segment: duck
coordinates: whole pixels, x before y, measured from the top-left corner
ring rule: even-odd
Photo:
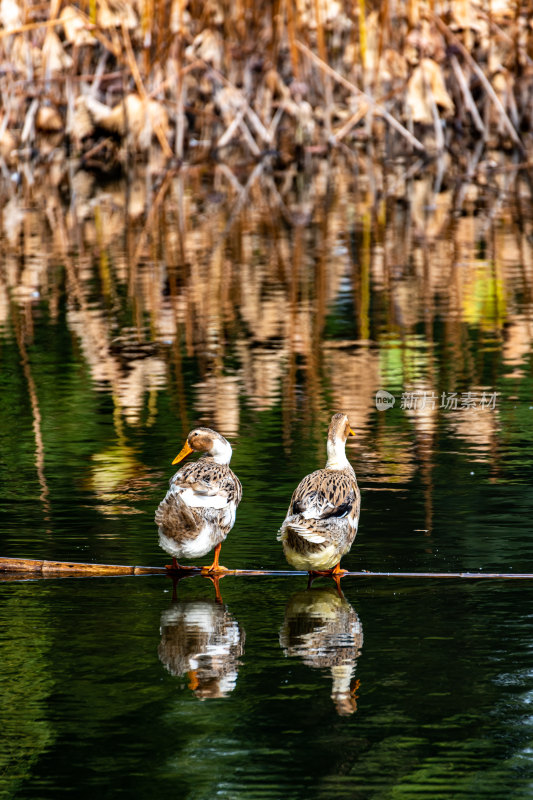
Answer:
[[[191,559],[203,557],[214,548],[214,558],[212,564],[201,568],[203,573],[218,573],[228,571],[219,564],[221,546],[235,522],[237,509],[242,497],[242,484],[229,466],[232,454],[232,448],[228,440],[215,430],[205,427],[198,427],[190,431],[181,450],[171,464],[178,464],[193,452],[200,452],[202,457],[183,466],[171,477],[168,491],[155,512],[155,522],[158,527],[160,547],[172,556],[172,564],[166,568],[175,572],[199,568],[184,566],[177,561],[182,558]]]
[[[189,687],[200,700],[226,696],[234,690],[237,681],[240,659],[244,652],[245,632],[226,606],[218,601],[196,600],[175,602],[162,613],[160,627],[161,638],[158,650],[159,659],[171,675],[178,676],[187,675]]]
[[[285,558],[294,569],[308,571],[310,583],[317,575],[332,575],[336,582],[347,572],[339,567],[341,558],[349,551],[357,533],[360,510],[360,494],[354,469],[347,459],[345,445],[349,435],[356,436],[345,413],[337,413],[332,416],[327,435],[327,461],[324,469],[316,470],[303,478],[293,493],[288,510],[277,537],[282,543]]]
[[[358,659],[363,648],[363,631],[361,619],[342,593],[338,594],[332,586],[318,588],[310,588],[293,594],[286,605],[284,621],[280,632],[279,641],[286,657],[297,657],[308,667],[319,669],[329,669],[332,683],[331,696],[338,714],[342,716],[352,714],[357,708],[357,691],[360,686],[360,681],[354,679]]]

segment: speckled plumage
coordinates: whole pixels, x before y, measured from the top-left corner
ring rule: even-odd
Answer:
[[[179,676],[188,673],[191,687],[200,699],[226,696],[234,689],[240,664],[239,659],[244,651],[245,634],[227,608],[220,602],[198,601],[173,603],[161,616],[161,639],[158,651],[160,660],[172,675]]]
[[[208,428],[197,428],[189,434],[186,444],[174,463],[195,449],[205,453],[200,459],[182,466],[171,478],[168,492],[156,510],[155,519],[159,532],[159,542],[162,548],[175,558],[196,558],[204,555],[224,541],[235,522],[236,510],[242,496],[242,488],[240,482],[227,463],[231,457],[231,447],[225,438]]]
[[[339,564],[340,560],[349,550],[356,536],[360,509],[360,494],[354,470],[347,460],[345,454],[345,441],[351,430],[346,415],[336,414],[332,418],[328,432],[328,460],[325,468],[317,470],[303,478],[293,494],[289,508],[277,539],[282,541],[285,557],[293,567],[310,571],[329,570]]]
[[[352,685],[357,662],[363,646],[363,631],[361,622],[357,614],[347,600],[332,587],[317,588],[295,593],[287,603],[284,622],[280,632],[280,644],[287,657],[298,657],[309,667],[330,670],[332,681],[332,698],[339,714],[344,715],[353,713],[356,709],[356,700]]]

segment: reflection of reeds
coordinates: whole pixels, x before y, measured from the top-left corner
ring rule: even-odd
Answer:
[[[50,516],[49,491],[44,470],[45,453],[42,432],[42,420],[36,387],[27,351],[23,324],[16,309],[13,314],[13,323],[22,366],[27,385],[32,412],[34,438],[35,436],[35,463],[41,492],[39,498],[43,506],[47,522]]]
[[[533,247],[523,194],[528,189],[517,172],[507,169],[505,204],[494,206],[495,166],[485,164],[461,196],[462,215],[456,216],[457,194],[443,185],[437,169],[407,178],[404,173],[382,171],[364,159],[355,183],[343,153],[336,153],[316,171],[277,171],[262,163],[250,171],[223,164],[212,173],[197,165],[155,176],[148,167],[130,185],[119,181],[101,186],[81,170],[69,178],[70,196],[40,182],[22,199],[16,191],[3,207],[3,242],[6,255],[0,278],[0,320],[8,326],[17,308],[1,299],[9,296],[24,309],[28,326],[33,325],[33,298],[38,295],[56,317],[62,291],[66,294],[68,326],[78,339],[97,388],[111,393],[116,408],[117,432],[122,438],[126,424],[139,425],[147,402],[152,425],[158,410],[157,393],[168,390],[184,429],[196,418],[235,436],[241,423],[243,403],[256,416],[282,405],[285,446],[290,447],[296,421],[320,427],[332,409],[347,410],[365,448],[376,425],[375,392],[382,387],[399,393],[417,385],[435,393],[487,385],[486,363],[495,348],[516,380],[525,378],[533,337],[532,313]],[[408,481],[417,467],[416,453],[405,444],[404,431],[391,443],[382,427],[368,456],[377,481]],[[447,430],[474,448],[480,460],[497,451],[498,415],[477,425],[460,418],[446,420]],[[419,440],[418,452],[430,458],[441,419],[438,411],[431,415],[402,415]],[[186,386],[184,359],[195,361],[194,385]],[[65,287],[57,281],[57,265],[65,271]],[[397,443],[403,450],[392,467]],[[443,322],[436,341],[435,321]],[[517,215],[511,191],[521,208]]]

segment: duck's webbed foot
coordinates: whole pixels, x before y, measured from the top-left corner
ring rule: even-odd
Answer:
[[[340,579],[346,574],[347,570],[340,569],[340,561],[334,568],[326,570],[312,570],[308,571],[308,584],[307,588],[310,588],[315,579],[319,577],[332,577],[336,584],[339,594],[341,594],[340,583]]]
[[[229,569],[219,564],[219,556],[221,548],[221,543],[215,547],[214,559],[213,562],[210,566],[205,566],[201,568],[202,574],[204,575],[208,575],[226,573],[230,571]]]
[[[195,565],[189,566],[179,564],[179,563],[175,557],[173,557],[171,565],[165,565],[166,570],[173,573],[182,572],[198,571],[201,569]]]
[[[338,594],[342,597],[342,594],[340,582],[341,578],[346,574],[347,570],[341,569],[340,566],[340,561],[333,569],[330,573],[334,580],[336,585]]]
[[[209,566],[202,566],[201,571],[202,575],[206,576],[210,576],[218,574],[224,574],[232,571],[222,565],[217,564],[217,565],[213,564]]]

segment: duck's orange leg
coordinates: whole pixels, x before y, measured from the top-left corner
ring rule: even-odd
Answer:
[[[346,574],[346,570],[340,568],[340,560],[339,563],[332,569],[330,573],[334,580],[337,587],[337,590],[340,596],[342,593],[340,583],[341,578]]]
[[[333,577],[337,576],[341,578],[346,574],[347,570],[341,569],[340,566],[340,560],[339,562],[332,570],[331,569],[329,575],[330,573]]]
[[[214,557],[213,563],[209,566],[202,567],[202,574],[210,573],[227,572],[230,570],[219,564],[219,556],[221,548],[222,543],[218,543],[215,548]]]
[[[220,582],[225,576],[224,574],[220,575],[221,574],[204,574],[212,583],[215,589],[215,599],[217,604],[223,605],[223,601],[220,590]]]
[[[345,575],[347,571],[340,568],[340,561],[333,569],[325,570],[309,571],[308,573],[309,579],[307,588],[310,588],[315,578],[323,576],[327,577],[331,576],[335,581],[339,594],[342,594],[340,587],[340,579]]]

